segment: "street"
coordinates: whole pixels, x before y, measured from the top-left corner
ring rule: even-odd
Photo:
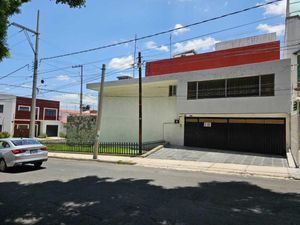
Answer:
[[[300,224],[300,181],[234,176],[214,174],[155,169],[135,166],[94,162],[56,159],[51,159],[39,170],[34,170],[31,166],[13,169],[6,173],[0,173],[0,224],[63,224],[67,225],[80,224],[135,224],[139,225],[150,224],[181,224],[273,224]]]

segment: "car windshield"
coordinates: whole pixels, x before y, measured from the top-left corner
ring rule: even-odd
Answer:
[[[39,145],[41,144],[37,141],[33,139],[21,139],[19,140],[14,140],[10,141],[16,146],[27,145]]]

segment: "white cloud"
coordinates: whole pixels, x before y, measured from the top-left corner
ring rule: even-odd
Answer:
[[[219,42],[215,39],[211,37],[208,37],[203,39],[201,38],[197,39],[188,41],[183,43],[177,43],[174,45],[175,47],[174,53],[179,53],[191,50],[207,50],[213,48],[215,44]]]
[[[78,102],[78,106],[79,104],[80,95],[78,94],[60,94],[62,95],[55,96],[54,99],[59,101],[63,104],[74,103]],[[93,105],[97,104],[97,98],[93,96],[87,95],[83,95],[83,104],[86,104]]]
[[[108,63],[108,68],[111,69],[117,69],[115,70],[125,69],[129,68],[134,63],[134,59],[132,55],[130,55],[126,57],[114,58]]]
[[[285,26],[284,24],[276,25],[260,24],[255,28],[258,30],[263,31],[269,33],[271,33],[276,32],[279,36],[283,35],[285,30]]]
[[[174,31],[173,32],[174,35],[179,35],[187,32],[191,30],[188,28],[183,28],[183,25],[179,24],[176,24],[174,27],[174,29],[179,29]]]
[[[150,41],[145,44],[146,49],[156,50],[159,51],[163,51],[168,52],[169,50],[170,49],[166,46],[164,45],[158,46],[154,41]]]
[[[286,0],[282,0],[284,1],[276,2],[277,3],[267,5],[263,7],[265,11],[264,14],[265,15],[278,15],[285,16],[286,14],[286,8],[287,2]],[[265,0],[265,2],[269,2],[269,0]],[[259,3],[257,4],[262,4],[260,3]]]
[[[62,81],[66,81],[70,80],[70,77],[67,75],[58,75],[57,77],[56,75],[56,80]]]

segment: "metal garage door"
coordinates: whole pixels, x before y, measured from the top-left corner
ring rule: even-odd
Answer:
[[[285,139],[285,119],[255,119],[249,118],[237,119],[219,118],[215,119],[209,118],[185,118],[185,145],[187,146],[207,148],[221,149],[245,152],[261,153],[266,154],[270,154],[285,155],[285,150],[286,146]]]
[[[47,125],[46,128],[46,133],[48,137],[57,137],[58,135],[58,125]]]

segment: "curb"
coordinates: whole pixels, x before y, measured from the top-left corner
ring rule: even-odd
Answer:
[[[144,154],[139,157],[144,158],[145,158],[154,153],[162,149],[163,147],[164,149],[164,145],[160,145],[156,147]]]
[[[273,173],[265,171],[248,171],[247,172],[248,168],[243,169],[239,169],[227,168],[220,165],[213,164],[209,166],[193,165],[188,166],[183,164],[188,164],[188,161],[182,164],[176,162],[168,163],[164,160],[164,164],[160,164],[146,161],[148,160],[144,158],[140,158],[140,160],[133,160],[129,161],[123,160],[110,160],[100,159],[94,160],[91,158],[79,158],[64,156],[55,156],[49,156],[49,158],[53,158],[73,160],[84,161],[91,161],[114,164],[132,165],[150,168],[163,169],[173,170],[180,171],[184,171],[201,172],[219,174],[235,175],[244,176],[251,176],[267,178],[276,179],[285,179],[300,180],[300,172],[295,170],[287,169],[287,173]]]

